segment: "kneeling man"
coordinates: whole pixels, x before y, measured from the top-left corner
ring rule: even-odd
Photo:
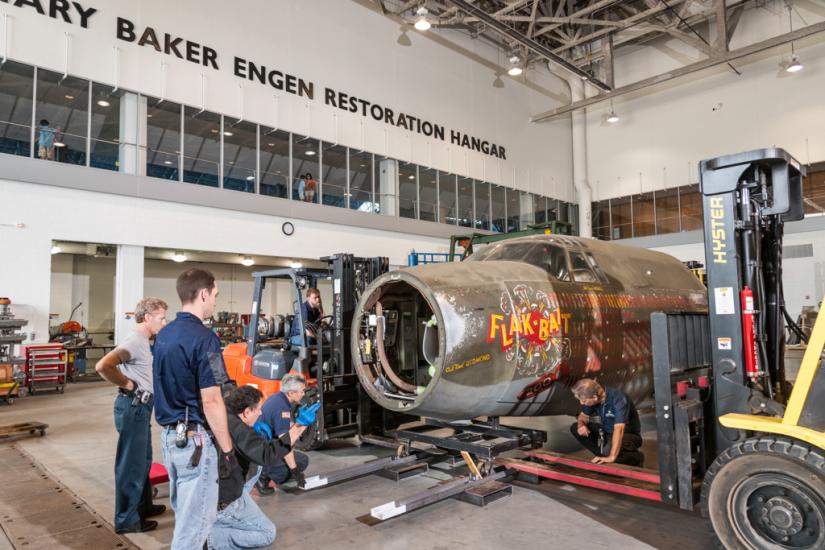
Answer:
[[[578,441],[595,455],[593,463],[615,463],[636,466],[643,466],[644,455],[638,450],[642,444],[640,419],[633,403],[627,395],[615,388],[603,387],[594,380],[585,378],[575,383],[571,390],[582,406],[582,412],[578,415],[577,422],[571,426],[571,432]],[[600,424],[591,421],[591,416],[599,416]]]
[[[294,426],[280,437],[272,438],[268,427],[257,422],[261,414],[262,392],[251,386],[244,386],[236,389],[225,398],[229,431],[243,477],[239,480],[231,478],[220,479],[219,496],[219,512],[207,540],[208,548],[214,550],[263,547],[272,544],[276,535],[275,525],[261,510],[249,494],[260,474],[261,468],[282,463],[283,457],[290,453],[292,441],[297,441],[307,426],[314,422],[317,408],[310,407],[301,411]],[[250,469],[254,474],[247,480]]]

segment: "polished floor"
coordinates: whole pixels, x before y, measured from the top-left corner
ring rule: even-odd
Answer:
[[[510,548],[548,548],[633,549],[678,547],[684,550],[714,548],[705,524],[697,514],[666,508],[661,505],[552,482],[535,486],[517,482],[512,496],[481,508],[451,499],[376,526],[368,526],[355,520],[373,507],[429,488],[448,476],[434,469],[427,474],[397,482],[373,476],[308,493],[294,494],[277,491],[275,495],[258,499],[262,508],[276,524],[278,532],[273,548],[399,549]],[[112,419],[113,388],[102,382],[70,384],[63,395],[45,393],[18,400],[11,406],[0,405],[0,424],[37,420],[51,425],[45,437],[21,438],[16,445],[106,521],[112,521],[114,488],[113,471],[116,437]],[[344,440],[328,450],[311,452],[310,474],[357,464],[386,451]],[[173,514],[167,510],[155,532],[127,536],[132,543],[143,549],[167,548],[171,542]],[[560,451],[574,450],[572,438],[566,433],[571,418],[552,418],[529,421],[551,433],[548,448]],[[16,547],[0,531],[0,550]],[[162,488],[157,501],[168,505],[167,490]],[[648,457],[656,454],[651,442],[645,446]],[[70,542],[52,548],[80,548]],[[161,461],[159,448],[154,448],[156,460]]]

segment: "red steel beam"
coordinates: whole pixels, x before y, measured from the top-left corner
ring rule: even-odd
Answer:
[[[496,463],[504,465],[508,468],[522,471],[542,477],[573,484],[610,492],[632,496],[639,498],[660,502],[662,498],[658,490],[652,490],[615,483],[564,473],[533,463],[511,459],[501,459]]]
[[[595,464],[591,462],[570,458],[554,453],[538,450],[526,451],[526,455],[548,462],[555,463],[583,470],[592,471],[608,475],[652,483],[657,485],[660,484],[660,477],[658,473],[643,469],[613,464]]]

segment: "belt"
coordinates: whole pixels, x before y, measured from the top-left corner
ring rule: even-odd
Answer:
[[[153,394],[146,390],[137,389],[130,391],[128,391],[121,387],[118,387],[118,394],[128,397],[132,397],[136,395],[149,394],[150,398]]]
[[[210,431],[208,425],[202,423],[190,422],[187,425],[187,431],[198,431],[199,426],[204,431]],[[170,429],[174,431],[177,427],[177,423],[168,424],[162,427]]]

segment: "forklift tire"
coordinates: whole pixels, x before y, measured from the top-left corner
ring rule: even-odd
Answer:
[[[320,449],[325,443],[320,439],[317,428],[317,422],[307,428],[294,446],[295,449],[302,451],[308,451]]]
[[[825,452],[800,441],[778,436],[764,436],[751,438],[729,448],[718,456],[705,475],[702,488],[702,512],[725,549],[765,550],[770,549],[819,550],[825,547]]]

